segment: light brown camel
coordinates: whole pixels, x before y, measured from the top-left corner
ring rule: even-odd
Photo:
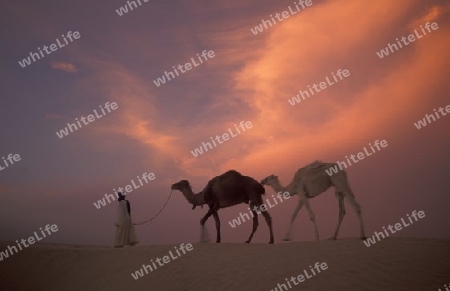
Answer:
[[[338,199],[339,205],[339,219],[338,224],[333,236],[328,239],[336,240],[340,226],[346,213],[344,202],[344,198],[348,199],[351,205],[355,210],[358,216],[360,224],[360,233],[361,239],[366,239],[363,222],[361,208],[355,199],[348,182],[346,173],[343,169],[330,176],[325,172],[330,168],[338,165],[334,163],[324,163],[317,161],[297,170],[295,174],[293,180],[288,186],[284,187],[280,184],[277,176],[271,175],[262,180],[261,184],[271,186],[277,192],[288,192],[292,195],[299,195],[299,202],[290,219],[290,225],[286,236],[283,240],[287,241],[291,239],[292,227],[298,213],[304,204],[308,211],[310,219],[313,223],[315,228],[315,237],[317,241],[319,238],[318,228],[315,219],[315,215],[310,206],[308,199],[315,197],[324,192],[332,186],[335,188],[335,194]]]
[[[205,223],[212,214],[216,222],[217,238],[216,242],[220,243],[221,239],[220,230],[220,220],[218,214],[219,209],[236,205],[243,203],[249,204],[253,214],[253,229],[246,243],[250,243],[253,236],[258,227],[258,216],[254,209],[256,205],[258,210],[263,203],[262,196],[265,192],[264,187],[257,181],[250,177],[241,175],[239,172],[232,170],[210,180],[204,190],[197,194],[194,194],[188,180],[183,180],[170,186],[172,190],[178,190],[182,192],[189,203],[193,204],[193,207],[206,204],[209,206],[209,210],[200,221],[202,234],[201,240],[205,242]],[[269,244],[273,244],[274,240],[272,226],[272,220],[270,214],[266,211],[261,211],[269,227],[270,233],[270,240]]]

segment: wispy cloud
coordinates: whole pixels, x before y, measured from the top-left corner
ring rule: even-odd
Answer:
[[[51,113],[47,113],[44,115],[44,119],[60,119],[63,117],[60,115]]]
[[[103,87],[105,96],[119,104],[118,123],[112,127],[99,124],[91,128],[104,134],[119,134],[140,145],[148,163],[155,163],[159,166],[170,163],[179,170],[192,176],[211,177],[215,173],[232,168],[249,170],[262,169],[267,161],[277,152],[281,164],[290,162],[292,153],[301,150],[303,162],[320,158],[329,151],[331,143],[341,143],[349,146],[363,143],[373,135],[398,130],[397,126],[386,128],[387,124],[397,124],[398,113],[408,106],[408,111],[403,113],[402,119],[406,119],[422,107],[423,93],[440,82],[439,78],[426,78],[422,72],[440,72],[444,70],[446,61],[431,68],[430,56],[444,54],[431,44],[440,43],[442,47],[450,45],[444,39],[444,26],[432,36],[417,43],[399,57],[382,63],[374,53],[389,40],[403,34],[424,12],[418,13],[419,1],[408,1],[372,3],[369,10],[366,5],[354,0],[344,5],[338,1],[331,2],[315,7],[274,27],[261,38],[256,38],[248,31],[248,23],[257,23],[262,16],[257,14],[251,19],[235,19],[231,22],[214,20],[203,27],[215,27],[211,30],[204,28],[197,31],[198,37],[205,40],[204,46],[215,50],[217,57],[199,70],[188,73],[170,86],[173,93],[183,95],[177,102],[166,102],[168,98],[148,84],[148,79],[114,62],[99,62],[95,68],[99,73],[92,82]],[[225,131],[241,120],[250,120],[254,126],[252,130],[198,158],[193,158],[189,151],[215,135]],[[294,108],[287,103],[287,99],[295,95],[300,90],[323,79],[338,69],[350,69],[351,76]],[[202,88],[207,88],[207,84],[214,84],[214,90],[208,90],[208,97],[193,91],[182,89],[186,80],[195,84],[198,79],[202,80]],[[435,19],[445,11],[445,7],[431,6],[424,10],[428,18]],[[382,96],[389,96],[389,108],[374,110],[380,104]],[[390,12],[381,24],[378,20],[388,8]],[[169,68],[176,61],[169,59],[163,67]],[[336,27],[341,29],[338,39],[333,31]],[[353,16],[344,20],[339,16],[346,13]],[[376,30],[385,32],[376,35],[369,33]],[[342,149],[334,146],[332,154]],[[398,19],[407,19],[401,26]],[[186,55],[192,55],[198,51],[192,50]],[[361,71],[371,71],[367,75]]]
[[[65,71],[71,73],[76,73],[77,71],[75,65],[69,63],[59,62],[53,62],[52,61],[51,66],[53,69],[57,69]]]
[[[222,154],[219,149],[214,153],[208,153],[218,159],[222,170],[237,168],[252,171],[263,168],[277,155],[277,163],[283,165],[290,164],[295,153],[302,152],[300,164],[317,159],[334,157],[336,153],[343,150],[341,144],[347,148],[364,142],[373,136],[386,135],[399,131],[424,105],[424,96],[442,84],[449,58],[445,57],[444,48],[450,47],[450,42],[445,39],[447,29],[443,21],[438,31],[404,50],[401,56],[383,63],[376,58],[375,51],[380,47],[385,46],[386,40],[395,39],[410,27],[423,12],[426,16],[419,21],[437,20],[448,8],[440,6],[422,7],[419,1],[378,2],[370,4],[351,1],[345,4],[338,1],[331,1],[326,4],[304,11],[302,15],[285,21],[272,28],[258,44],[259,49],[249,51],[245,48],[246,42],[240,48],[233,39],[237,36],[231,32],[222,39],[217,37],[212,40],[222,43],[228,37],[238,51],[243,64],[238,71],[228,71],[234,81],[232,94],[251,106],[244,112],[236,112],[254,123],[254,129],[241,136],[238,145]],[[295,109],[285,101],[296,94],[300,89],[305,90],[309,84],[316,83],[337,69],[350,69],[351,76],[308,100]],[[224,48],[217,53],[219,61],[226,63],[230,61],[226,47],[218,46]],[[229,99],[219,99],[212,102],[227,107],[233,102]],[[195,168],[203,167],[199,158],[192,162]],[[343,27],[338,37],[333,33],[334,29]],[[391,12],[380,23],[380,18],[387,10]],[[352,15],[343,21],[342,14]],[[217,123],[216,128],[227,126],[222,123]],[[390,107],[379,106],[388,102]],[[372,31],[384,31],[374,35]]]

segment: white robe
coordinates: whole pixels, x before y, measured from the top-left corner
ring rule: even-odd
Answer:
[[[138,242],[133,224],[127,208],[127,201],[123,200],[119,202],[119,206],[115,222],[116,228],[114,246],[119,247],[126,245],[133,245]]]

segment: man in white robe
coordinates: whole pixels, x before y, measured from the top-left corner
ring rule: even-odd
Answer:
[[[114,246],[117,247],[122,247],[125,245],[134,245],[138,243],[133,223],[131,217],[131,210],[130,206],[129,201],[125,200],[125,196],[119,192],[118,195],[118,199],[119,205],[115,223],[116,228]]]

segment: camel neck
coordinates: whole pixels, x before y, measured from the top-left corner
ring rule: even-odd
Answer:
[[[280,192],[282,193],[287,192],[291,194],[289,195],[295,195],[296,190],[294,186],[295,185],[294,181],[290,183],[290,184],[286,186],[282,186],[279,181],[275,181],[272,185],[272,189],[273,188],[275,192],[279,193]]]
[[[276,181],[272,184],[272,188],[273,188],[275,192],[284,192],[287,188],[288,187],[284,187],[277,181]]]
[[[202,193],[197,193],[199,194],[194,195],[194,199],[195,203],[194,205],[198,205],[200,206],[206,204],[205,201],[204,197],[204,193],[200,192]]]
[[[191,204],[200,206],[206,204],[205,202],[204,195],[203,191],[197,194],[194,194],[191,189],[185,189],[187,190],[183,191],[185,197],[188,201]]]

